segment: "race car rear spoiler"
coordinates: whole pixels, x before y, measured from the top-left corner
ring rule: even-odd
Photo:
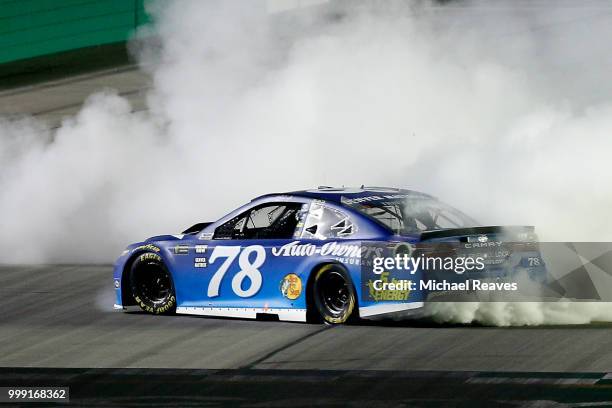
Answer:
[[[421,233],[421,240],[449,237],[459,237],[471,235],[503,234],[514,235],[521,233],[530,233],[534,231],[534,226],[481,226],[477,227],[461,228],[451,229],[447,229],[427,231]]]

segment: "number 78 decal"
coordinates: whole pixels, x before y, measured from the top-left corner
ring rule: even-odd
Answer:
[[[207,293],[208,297],[215,297],[219,296],[219,289],[222,281],[228,269],[237,257],[240,270],[232,279],[232,289],[236,295],[244,298],[253,296],[258,292],[262,285],[262,275],[258,268],[262,266],[265,261],[266,255],[264,247],[259,245],[245,247],[241,252],[241,246],[215,246],[208,263],[213,264],[217,258],[226,258],[212,277],[209,284]],[[246,290],[242,290],[242,283],[247,276],[250,280],[251,284]],[[256,252],[255,260],[251,263],[249,257],[252,252]]]

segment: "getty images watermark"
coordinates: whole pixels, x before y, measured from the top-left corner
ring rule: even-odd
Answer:
[[[504,291],[515,291],[519,288],[517,282],[487,282],[477,279],[467,279],[463,276],[466,272],[471,273],[483,272],[487,265],[484,257],[460,256],[428,256],[424,254],[413,256],[406,254],[397,254],[391,257],[374,257],[372,261],[372,272],[380,278],[370,282],[370,287],[376,291],[409,291],[422,290],[429,291],[459,291],[482,290],[493,291],[497,290]],[[459,279],[420,279],[416,281],[412,279],[389,279],[389,274],[414,275],[418,272],[426,274],[431,271],[446,273],[451,272],[460,277]]]
[[[456,242],[422,242],[415,244],[398,243],[391,245],[387,242],[372,243],[362,250],[361,264],[361,295],[364,300],[372,302],[387,301],[397,302],[444,301],[460,302],[485,301],[503,302],[540,301],[556,302],[560,300],[612,302],[612,242],[569,242],[491,241],[484,245],[475,246],[473,242],[460,241]]]

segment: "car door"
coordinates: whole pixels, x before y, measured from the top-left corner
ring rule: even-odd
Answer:
[[[295,273],[295,259],[283,257],[274,256],[272,249],[285,245],[300,235],[308,205],[307,199],[300,201],[275,201],[256,204],[215,228],[212,238],[195,245],[192,256],[193,265],[190,271],[190,296],[183,302],[183,306],[195,306],[224,309],[231,308],[254,308],[259,309],[292,308],[305,303],[303,293],[296,297],[294,293],[288,297],[283,295],[281,288],[283,280],[286,276]]]

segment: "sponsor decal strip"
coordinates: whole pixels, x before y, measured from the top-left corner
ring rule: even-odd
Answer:
[[[274,314],[278,315],[279,320],[287,321],[306,322],[306,309],[294,309],[272,308],[234,308],[212,307],[177,307],[176,312],[182,314],[228,317],[256,319],[258,313],[267,314]]]
[[[185,255],[189,254],[189,246],[187,245],[176,245],[174,248],[174,254],[179,255]]]

